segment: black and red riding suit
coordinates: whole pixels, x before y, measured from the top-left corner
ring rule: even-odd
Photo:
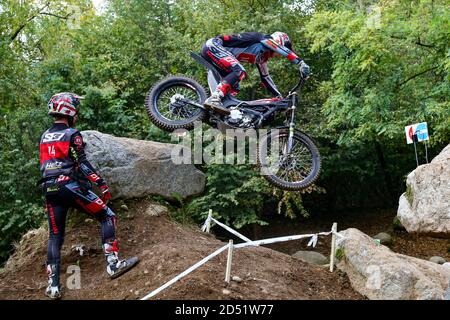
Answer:
[[[41,183],[45,193],[45,209],[48,217],[49,229],[49,239],[47,257],[47,264],[56,264],[59,269],[60,261],[60,250],[64,241],[66,215],[69,208],[74,207],[90,215],[101,223],[101,230],[102,242],[106,251],[117,252],[117,243],[115,231],[115,214],[95,193],[91,191],[92,183],[96,183],[101,190],[107,188],[105,181],[98,175],[93,167],[86,158],[84,149],[85,145],[81,133],[77,130],[69,127],[62,123],[56,123],[42,135],[40,143],[40,168],[42,175]]]
[[[263,86],[267,88],[275,97],[282,96],[269,74],[267,63],[274,53],[278,53],[285,57],[297,65],[302,61],[294,52],[287,48],[278,44],[268,35],[256,32],[244,32],[239,34],[221,35],[210,39],[203,45],[201,53],[204,58],[213,63],[223,78],[223,81],[219,84],[218,88],[224,95],[228,94],[235,95],[239,92],[239,82],[246,77],[246,73],[245,69],[240,62],[255,64],[259,72]]]

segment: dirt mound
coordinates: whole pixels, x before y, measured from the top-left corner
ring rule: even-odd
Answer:
[[[81,288],[71,290],[64,288],[64,299],[139,299],[171,279],[195,263],[225,244],[211,235],[201,232],[198,227],[181,225],[174,222],[166,215],[157,216],[149,214],[152,210],[147,209],[153,204],[148,201],[140,201],[130,205],[129,211],[119,212],[118,232],[122,257],[137,256],[142,260],[134,269],[114,280],[108,279],[105,270],[105,264],[99,238],[99,228],[97,223],[88,219],[67,228],[66,240],[62,250],[61,284],[65,287],[67,278],[71,275],[65,273],[69,265],[79,265],[81,272]],[[241,278],[240,282],[233,281],[229,284],[224,283],[224,275],[226,263],[226,253],[221,254],[170,287],[156,295],[154,299],[291,299],[360,299],[364,298],[350,287],[347,277],[338,271],[331,273],[325,268],[310,265],[279,252],[263,247],[239,249],[234,251],[232,275]],[[44,227],[25,235],[15,253],[0,273],[0,299],[45,299],[43,292],[46,285],[45,267],[47,232]],[[71,248],[82,244],[85,250],[83,256]],[[230,293],[224,294],[223,289],[227,289]]]

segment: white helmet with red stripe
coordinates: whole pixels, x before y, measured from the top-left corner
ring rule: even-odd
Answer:
[[[85,99],[77,94],[66,92],[56,94],[49,100],[48,105],[48,114],[51,115],[65,116],[69,117],[73,117],[77,114],[79,103],[80,105],[80,99]]]
[[[292,43],[288,35],[285,33],[277,31],[272,34],[271,33],[271,38],[277,43],[280,45],[292,50]]]

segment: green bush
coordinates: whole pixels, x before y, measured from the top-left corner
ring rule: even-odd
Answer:
[[[237,166],[227,165],[217,165],[213,164],[206,166],[203,170],[207,176],[206,192],[202,195],[192,200],[187,206],[186,210],[191,217],[198,222],[203,221],[208,215],[209,209],[213,210],[215,218],[221,219],[225,223],[240,228],[248,224],[256,223],[262,225],[268,224],[261,217],[264,206],[269,202],[277,201],[278,213],[284,212],[287,217],[295,218],[295,212],[299,212],[304,216],[308,215],[307,211],[303,208],[301,194],[315,190],[321,191],[316,186],[312,187],[301,192],[287,192],[279,190],[270,185],[259,173],[255,168],[249,165],[241,165]]]
[[[39,137],[49,124],[48,116],[40,109],[31,109],[9,113],[0,119],[0,143],[1,147],[0,158],[0,255],[0,262],[7,258],[12,247],[12,243],[20,238],[22,234],[31,228],[39,226],[44,218],[44,214],[41,194],[35,185],[40,176],[39,171]]]

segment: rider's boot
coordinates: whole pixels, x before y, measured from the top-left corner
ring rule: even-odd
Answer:
[[[51,299],[55,300],[61,298],[61,287],[59,281],[60,266],[57,262],[57,264],[47,264],[48,285],[45,291],[45,295]]]
[[[222,99],[224,98],[224,94],[221,90],[217,90],[212,93],[212,94],[204,103],[204,105],[207,109],[211,109],[215,112],[225,115],[229,115],[230,111],[225,107],[224,107],[222,103]]]
[[[104,243],[104,250],[107,263],[106,271],[111,279],[117,278],[118,277],[126,272],[136,265],[140,260],[136,257],[128,258],[130,259],[119,260],[118,256],[117,239],[112,244],[108,243]]]

